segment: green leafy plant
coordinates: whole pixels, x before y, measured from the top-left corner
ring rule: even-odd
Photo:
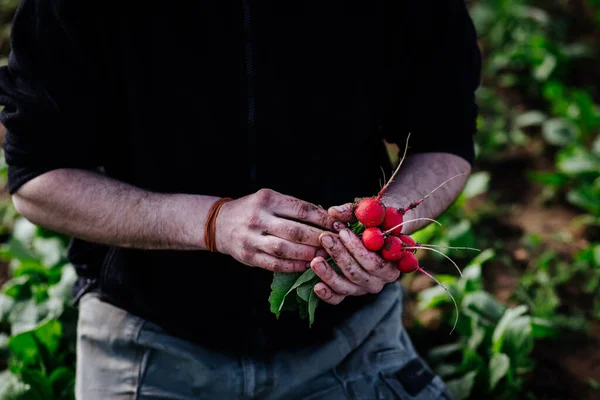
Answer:
[[[490,395],[506,398],[513,398],[520,390],[524,382],[524,374],[532,368],[533,364],[531,353],[535,339],[554,336],[557,331],[550,321],[531,316],[527,307],[523,305],[508,308],[484,290],[482,278],[482,265],[494,257],[495,253],[491,250],[486,250],[472,260],[463,272],[463,277],[445,276],[438,277],[453,293],[459,304],[461,314],[457,328],[458,336],[455,341],[431,349],[426,357],[434,369],[447,383],[449,389],[457,399],[479,398]],[[437,286],[420,292],[418,299],[419,311],[443,306],[449,302]],[[446,313],[444,317],[447,324],[451,313]]]
[[[7,358],[9,368],[2,373],[0,381],[0,398],[5,399],[11,398],[45,400],[56,399],[73,399],[73,393],[75,362],[75,340],[76,312],[70,305],[71,287],[77,277],[73,268],[65,259],[66,239],[35,226],[24,219],[18,219],[15,225],[13,235],[2,247],[0,254],[3,260],[9,261],[12,278],[3,285],[0,295],[0,335],[3,355]]]

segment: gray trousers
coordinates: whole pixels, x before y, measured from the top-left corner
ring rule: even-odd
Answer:
[[[391,284],[382,291],[375,303],[357,312],[333,334],[333,340],[324,345],[279,353],[270,364],[243,357],[229,357],[169,335],[156,325],[100,300],[96,294],[88,293],[81,299],[77,341],[76,400],[144,399],[171,399],[175,400],[208,399],[306,399],[363,399],[367,400],[404,399],[426,400],[451,398],[439,377],[433,374],[416,353],[401,323],[401,298],[399,285]]]

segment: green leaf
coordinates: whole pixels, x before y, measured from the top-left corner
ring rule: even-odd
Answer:
[[[0,372],[0,400],[20,400],[24,398],[29,389],[27,385],[16,375],[15,375],[8,370],[4,370],[6,371]]]
[[[418,310],[424,310],[434,308],[442,304],[447,303],[451,301],[446,291],[440,286],[433,286],[422,291],[418,293],[417,297],[418,301]],[[452,287],[447,288],[452,292]]]
[[[53,371],[49,378],[52,388],[53,393],[60,399],[72,399],[74,395],[75,378],[75,374],[73,370],[69,368],[63,366],[58,368]]]
[[[9,336],[6,333],[0,332],[0,353],[8,349]]]
[[[542,124],[547,118],[545,114],[539,111],[534,110],[525,112],[517,116],[514,121],[515,128],[519,129],[520,128],[524,128],[532,126],[537,126]]]
[[[9,342],[10,349],[14,356],[27,365],[33,365],[43,361],[43,356],[54,357],[59,346],[63,331],[61,323],[57,320],[53,319],[49,319],[33,330],[20,333],[12,337]]]
[[[532,181],[542,183],[542,184],[554,187],[559,187],[568,183],[570,179],[561,173],[553,172],[536,171],[532,171],[527,173],[527,177]]]
[[[15,302],[15,300],[1,292],[0,293],[0,324],[7,320]]]
[[[20,301],[14,303],[7,320],[11,325],[11,334],[16,335],[22,332],[34,329],[37,325],[47,314],[46,302],[39,304],[33,299],[28,300]]]
[[[35,370],[23,370],[21,376],[22,379],[30,388],[27,394],[28,398],[39,400],[54,400],[51,384],[49,378],[42,374],[42,372]]]
[[[465,314],[470,315],[474,315],[485,320],[489,323],[497,323],[505,312],[505,306],[500,303],[497,299],[487,292],[481,291],[469,294],[463,299],[461,307]]]
[[[476,351],[466,347],[463,352],[463,357],[460,365],[462,372],[473,371],[477,371],[479,372],[483,370],[485,364],[483,359],[481,355]]]
[[[581,186],[569,191],[567,194],[567,200],[571,203],[595,215],[600,215],[600,190],[592,187],[586,186]]]
[[[30,280],[28,276],[20,276],[12,278],[3,285],[2,290],[5,295],[17,300],[26,298],[31,296]]]
[[[503,346],[504,350],[510,357],[520,361],[527,359],[533,348],[534,343],[530,316],[521,316],[521,317],[514,319],[507,328],[505,333]],[[518,362],[516,366],[517,368],[519,366]]]
[[[589,152],[584,148],[577,146],[570,146],[572,147],[567,147],[561,150],[557,156],[556,165],[559,171],[571,175],[575,175],[585,173],[598,173],[600,170],[600,158]]]
[[[38,342],[44,345],[50,356],[53,356],[57,352],[63,333],[63,327],[60,321],[56,319],[49,319],[36,328],[32,333],[36,336]]]
[[[471,329],[471,333],[467,341],[467,347],[475,352],[479,346],[483,341],[485,337],[486,332],[483,326],[479,325],[478,318],[472,318]]]
[[[532,334],[534,338],[548,338],[555,337],[559,334],[559,330],[554,323],[546,319],[534,317],[531,320]]]
[[[460,365],[456,364],[446,363],[442,363],[435,368],[435,372],[442,378],[445,378],[451,376],[455,376],[460,373],[461,370]]]
[[[39,228],[34,224],[25,218],[21,217],[15,222],[13,229],[12,237],[17,241],[27,245],[31,244]]]
[[[33,239],[32,245],[37,254],[39,254],[41,263],[47,267],[51,267],[57,265],[61,260],[65,251],[62,241],[58,238],[54,237],[50,238],[37,237]]]
[[[61,299],[64,302],[69,302],[72,297],[72,287],[77,279],[77,274],[74,268],[71,264],[65,264],[61,269],[61,274],[60,281],[53,285],[48,289],[48,293],[50,297]]]
[[[473,258],[469,264],[469,266],[473,266],[475,265],[480,267],[485,263],[495,257],[495,251],[492,249],[486,249]]]
[[[597,155],[600,156],[600,135],[598,135],[594,141],[592,145],[592,152]]]
[[[6,260],[32,261],[37,261],[38,258],[36,256],[31,250],[25,247],[23,243],[12,236],[2,247],[2,257]]]
[[[318,276],[314,276],[316,277],[310,280],[311,281],[306,282],[297,288],[297,293],[300,298],[304,301],[308,303],[309,301],[310,294],[314,289],[314,287],[320,280]]]
[[[509,327],[516,319],[520,317],[527,312],[527,307],[523,305],[507,309],[502,316],[495,329],[492,336],[492,349],[494,353],[500,353],[502,349],[505,335]]]
[[[430,350],[428,353],[427,359],[432,363],[437,364],[439,363],[449,356],[458,352],[462,351],[464,345],[459,342],[454,343],[438,346]]]
[[[282,306],[284,302],[286,295],[290,289],[302,274],[303,273],[297,273],[274,273],[271,288],[271,293],[269,297],[270,309],[272,313],[273,313],[279,318]]]
[[[411,236],[416,242],[423,243],[429,243],[431,239],[440,229],[438,225],[434,224],[428,224],[423,228],[411,234]]]
[[[48,268],[37,261],[39,260],[31,261],[28,260],[20,262],[18,266],[14,270],[13,277],[26,277],[34,283],[41,281],[45,281],[52,275],[52,271]]]
[[[296,296],[296,300],[298,312],[301,319],[305,319],[309,317],[308,308],[308,302],[304,300],[297,294]]]
[[[41,356],[40,349],[33,335],[29,334],[22,335],[13,336],[9,341],[9,348],[18,361],[26,366],[37,365]]]
[[[465,400],[469,399],[474,386],[478,371],[472,371],[459,378],[448,381],[446,387],[447,385],[448,390],[453,396],[457,400]]]
[[[597,391],[600,391],[600,381],[597,380],[592,377],[588,377],[587,383],[590,388]]]
[[[357,235],[360,236],[362,233],[366,228],[363,224],[358,221],[356,221],[351,227],[352,232]]]
[[[510,367],[510,359],[506,354],[502,353],[493,354],[489,362],[490,379],[489,386],[490,391],[494,390],[494,389],[499,382],[507,373]]]
[[[471,222],[465,219],[464,219],[456,223],[449,228],[447,232],[447,236],[450,241],[457,241],[462,237],[470,232],[472,228]]]
[[[309,269],[302,273],[298,278],[288,290],[285,294],[282,301],[279,311],[281,311],[282,308],[286,298],[292,291],[300,286],[305,283],[310,281],[316,276],[315,272],[311,269]]]
[[[491,177],[489,172],[482,171],[474,173],[470,176],[463,190],[463,194],[465,195],[467,199],[473,198],[488,191],[490,181]]]
[[[319,299],[313,289],[310,294],[308,306],[309,318],[309,323],[311,327],[314,322],[315,318],[315,316],[316,308],[319,302]]]
[[[546,81],[551,75],[556,67],[558,62],[555,56],[551,54],[547,54],[544,58],[542,63],[535,68],[533,72],[535,78],[539,81]]]

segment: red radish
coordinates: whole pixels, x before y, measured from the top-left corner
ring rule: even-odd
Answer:
[[[385,215],[385,208],[383,204],[374,198],[363,198],[357,205],[354,211],[355,215],[360,222],[366,227],[374,227],[378,226],[383,222]]]
[[[386,231],[391,230],[391,235],[400,235],[402,231],[402,226],[398,226],[403,223],[404,210],[403,210],[390,207],[387,207],[385,211],[385,216],[384,220],[382,224],[382,229]]]
[[[404,273],[411,273],[418,269],[418,261],[414,254],[409,252],[404,252],[402,256],[398,261],[396,265],[398,270]]]
[[[405,251],[402,241],[398,237],[394,236],[390,236],[385,239],[385,243],[381,251],[381,256],[387,261],[395,261],[400,259],[404,255]]]
[[[378,228],[372,227],[364,230],[362,234],[362,241],[366,248],[372,251],[377,251],[381,249],[384,245],[384,237],[382,231]]]
[[[399,236],[399,237],[401,241],[402,241],[405,246],[413,247],[417,245],[415,241],[410,236],[406,235],[403,235]]]

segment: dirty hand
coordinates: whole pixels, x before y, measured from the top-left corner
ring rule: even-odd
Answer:
[[[365,248],[361,239],[346,227],[337,234],[330,232],[323,232],[319,238],[323,247],[339,267],[343,274],[338,274],[326,261],[324,257],[318,256],[312,260],[311,267],[314,271],[323,281],[315,285],[314,290],[318,297],[329,304],[338,304],[347,296],[359,296],[368,293],[379,293],[386,284],[398,280],[400,273],[393,262],[386,261],[377,254]],[[352,205],[348,204],[343,206],[329,208],[329,214],[336,220],[349,222],[353,220]]]
[[[319,241],[319,236],[326,230],[338,230],[345,226],[329,215],[327,211],[313,204],[267,189],[262,189],[255,193],[226,203],[222,207],[216,219],[216,241],[217,251],[231,256],[242,263],[251,266],[255,266],[276,272],[295,272],[304,271],[310,267],[310,261],[319,256],[327,256]]]

